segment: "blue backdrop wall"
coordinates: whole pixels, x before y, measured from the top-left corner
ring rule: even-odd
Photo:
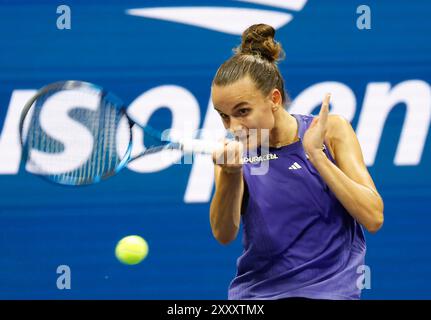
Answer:
[[[222,126],[210,106],[210,84],[215,71],[239,42],[244,26],[261,21],[273,23],[277,28],[277,37],[286,51],[286,59],[279,65],[286,80],[286,88],[293,101],[290,112],[315,113],[325,91],[333,92],[332,112],[341,114],[350,120],[359,137],[368,167],[385,202],[385,225],[376,235],[367,234],[367,263],[371,271],[371,289],[362,291],[365,299],[431,298],[431,210],[431,143],[429,136],[431,109],[431,41],[430,1],[368,1],[371,17],[371,29],[358,29],[357,21],[364,12],[357,12],[359,1],[67,1],[71,16],[71,29],[58,29],[57,1],[0,1],[0,298],[53,299],[125,298],[142,299],[226,299],[228,284],[235,274],[236,258],[241,254],[241,237],[228,247],[218,244],[212,236],[209,221],[209,202],[213,187],[211,162],[207,157],[189,164],[161,167],[149,162],[140,162],[110,180],[97,185],[78,189],[55,186],[27,173],[20,163],[17,124],[20,108],[36,89],[51,82],[67,79],[77,79],[93,82],[115,92],[136,109],[152,104],[161,108],[153,113],[168,119],[177,116],[190,121],[196,129]],[[120,264],[113,255],[116,242],[128,234],[139,234],[148,241],[150,251],[146,261],[133,267]],[[69,265],[72,275],[72,290],[57,290],[58,265]]]

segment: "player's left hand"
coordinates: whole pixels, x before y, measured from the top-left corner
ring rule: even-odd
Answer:
[[[329,111],[329,107],[330,95],[331,94],[327,93],[324,99],[318,116],[314,118],[308,129],[306,131],[303,137],[302,141],[304,149],[308,156],[312,158],[314,155],[321,154],[326,133],[327,129],[327,122]]]

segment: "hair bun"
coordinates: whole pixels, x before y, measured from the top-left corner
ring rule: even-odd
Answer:
[[[279,59],[284,57],[284,53],[280,43],[276,42],[274,39],[275,34],[275,30],[272,26],[265,24],[256,24],[251,26],[244,31],[242,35],[242,42],[240,46],[236,49],[236,54],[247,54],[256,55],[271,62],[277,62]]]

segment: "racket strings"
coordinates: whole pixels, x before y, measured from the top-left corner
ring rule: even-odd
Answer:
[[[41,117],[45,103],[50,99],[57,99],[54,103],[63,104],[61,103],[73,104],[74,108],[70,110],[68,116],[86,128],[93,138],[93,147],[89,157],[78,167],[71,170],[58,173],[50,173],[49,169],[51,165],[56,166],[57,164],[54,156],[50,161],[44,160],[43,169],[35,169],[36,173],[40,173],[48,177],[56,182],[70,181],[70,184],[87,184],[111,174],[113,174],[125,154],[118,154],[116,137],[118,127],[120,122],[125,116],[125,112],[117,105],[108,100],[98,92],[98,104],[96,109],[92,110],[85,108],[85,101],[88,100],[88,92],[81,93],[82,90],[74,90],[74,92],[69,92],[67,96],[67,102],[53,95],[57,92],[50,92],[44,95],[39,96],[34,104],[28,131],[26,138],[25,147],[28,151],[28,161],[34,162],[31,155],[33,151],[38,151],[47,154],[60,154],[64,151],[65,147],[64,143],[48,135],[43,128]],[[79,146],[82,141],[82,137],[73,132],[63,132],[64,136],[68,136],[68,139]],[[67,161],[71,163],[76,163],[83,155],[79,153],[68,158]],[[43,119],[46,121],[55,121],[58,119]],[[132,138],[129,133],[127,143]],[[34,167],[39,166],[35,162]],[[59,128],[60,131],[65,129]]]

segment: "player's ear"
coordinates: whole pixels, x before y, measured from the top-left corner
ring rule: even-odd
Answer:
[[[272,90],[270,94],[270,98],[272,103],[272,111],[274,112],[278,110],[282,105],[282,97],[281,92],[277,89],[276,88]]]

